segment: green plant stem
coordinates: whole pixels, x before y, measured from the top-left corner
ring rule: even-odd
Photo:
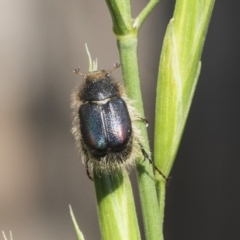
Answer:
[[[94,176],[95,188],[97,197],[98,207],[98,212],[102,239],[107,240],[141,240],[140,236],[134,202],[132,192],[131,185],[126,171],[122,171],[124,172],[113,175],[104,175],[99,176],[95,174]]]
[[[143,162],[143,158],[141,156],[137,161],[137,172],[139,191],[144,223],[146,239],[151,240],[161,239],[161,229],[159,228],[160,224],[160,220],[158,212],[158,205],[154,177],[152,169],[152,165],[147,161]],[[126,37],[120,37],[117,42],[119,50],[123,73],[124,80],[127,91],[128,97],[134,100],[135,106],[134,106],[138,111],[140,115],[144,118],[144,114],[143,107],[139,76],[137,58],[137,36],[133,34]],[[139,121],[138,126],[142,134],[141,137],[142,137],[141,141],[145,149],[149,152],[149,146],[145,124]]]
[[[159,202],[159,211],[160,223],[160,227],[162,231],[160,232],[162,233],[161,238],[162,240],[164,239],[163,232],[164,215],[165,205],[166,186],[166,183],[163,181],[158,181],[157,184],[157,191],[159,194],[158,198]]]
[[[145,7],[137,17],[134,22],[134,27],[140,28],[143,23],[154,8],[157,4],[160,1],[158,0],[150,0],[146,7]]]

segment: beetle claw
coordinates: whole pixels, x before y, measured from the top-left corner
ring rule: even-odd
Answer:
[[[92,177],[88,168],[88,164],[86,162],[86,173],[89,179],[93,181],[93,175]]]
[[[149,125],[149,124],[148,120],[144,118],[140,118],[140,121],[144,122],[146,127],[146,129]]]

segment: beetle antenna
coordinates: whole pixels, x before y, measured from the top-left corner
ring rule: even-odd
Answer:
[[[78,74],[84,77],[85,78],[86,78],[86,74],[80,72],[80,67],[75,67],[72,71],[73,73]]]
[[[113,63],[113,68],[109,71],[107,72],[110,73],[111,73],[115,70],[121,66],[121,64],[117,62],[114,64]]]

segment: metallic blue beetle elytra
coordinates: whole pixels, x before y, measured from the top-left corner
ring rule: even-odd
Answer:
[[[137,113],[127,96],[123,84],[113,79],[111,75],[112,71],[121,66],[117,63],[111,71],[100,70],[98,71],[91,71],[86,74],[81,73],[79,68],[74,69],[74,73],[82,75],[84,80],[73,92],[71,98],[74,118],[72,132],[74,135],[84,163],[86,167],[86,171],[89,178],[92,179],[90,171],[103,172],[109,174],[122,168],[128,168],[135,164],[135,160],[140,152],[152,163],[148,153],[143,149],[140,139],[141,134],[134,123],[142,119]],[[153,165],[161,175],[163,174]]]

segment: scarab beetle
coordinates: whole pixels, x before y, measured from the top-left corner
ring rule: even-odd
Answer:
[[[88,177],[92,179],[90,170],[112,174],[111,173],[122,168],[128,168],[134,164],[137,157],[141,151],[146,159],[147,157],[151,163],[149,155],[143,148],[140,139],[141,135],[134,122],[141,120],[126,94],[124,86],[119,81],[115,81],[111,75],[112,71],[121,65],[117,63],[111,71],[102,70],[96,71],[91,71],[86,74],[81,73],[79,68],[74,69],[74,73],[82,75],[84,80],[81,84],[74,89],[71,98],[74,118],[72,132],[74,135],[85,165]]]

